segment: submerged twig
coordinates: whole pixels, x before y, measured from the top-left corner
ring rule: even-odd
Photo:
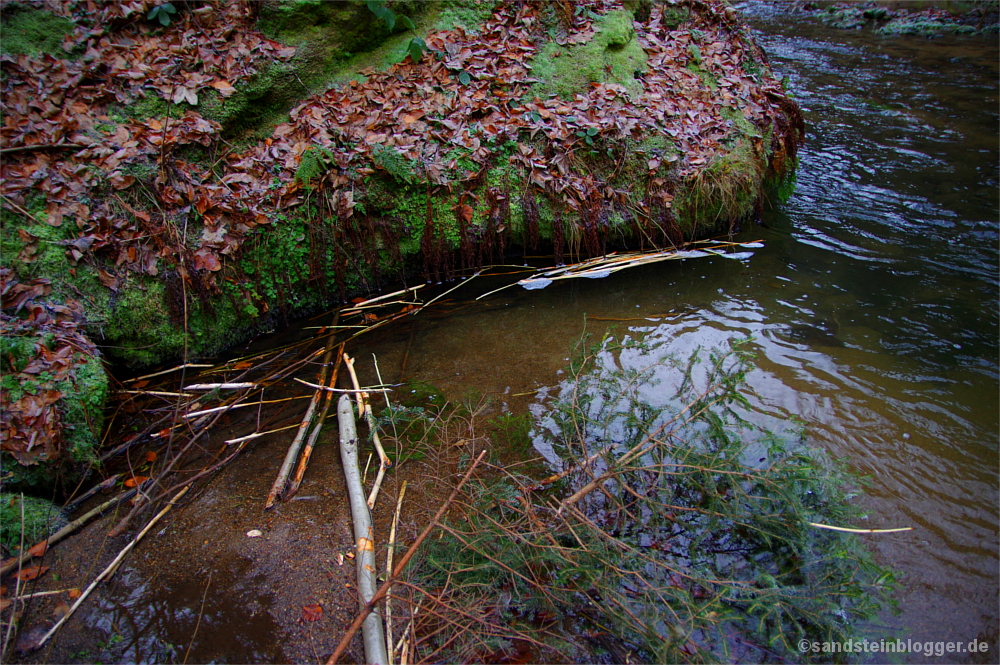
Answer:
[[[315,445],[327,417],[334,392],[325,392],[323,408],[311,431],[298,463],[293,479],[283,497],[286,500],[293,496],[299,488]],[[338,349],[337,358],[334,365],[333,371],[328,381],[329,387],[333,387],[336,383],[344,353],[344,346],[342,343]]]
[[[189,489],[191,485],[187,485],[173,497],[170,501],[116,557],[112,562],[87,588],[65,614],[37,643],[36,649],[45,644],[73,614],[100,582],[114,572],[125,557],[148,532],[183,496]]]
[[[269,510],[274,506],[280,495],[284,493],[293,464],[296,462],[310,424],[323,392],[317,389],[312,398],[302,419],[299,429],[290,446],[280,469],[266,500],[264,509]],[[325,348],[318,380],[321,387],[325,384],[328,373],[333,350],[334,335],[329,335]],[[336,315],[333,324],[338,323]]]

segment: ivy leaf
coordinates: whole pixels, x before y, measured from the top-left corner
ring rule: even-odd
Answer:
[[[459,74],[458,79],[462,85],[468,85],[471,81],[471,77],[468,72],[463,70]]]

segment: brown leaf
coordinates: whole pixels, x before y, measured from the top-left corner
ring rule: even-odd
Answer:
[[[51,568],[48,566],[34,566],[32,567],[24,568],[18,573],[17,578],[21,581],[30,581],[42,575]]]
[[[77,588],[73,588],[68,591],[69,599],[76,599],[82,596],[82,591]]]
[[[134,476],[124,481],[124,486],[130,488],[135,487],[145,481],[148,480],[148,476]]]
[[[39,557],[43,555],[47,549],[48,545],[47,546],[48,541],[46,540],[37,544],[27,551],[34,557]]]
[[[98,277],[102,284],[113,291],[118,291],[120,283],[118,278],[116,276],[112,275],[102,268],[98,270]]]
[[[304,622],[313,622],[322,619],[323,613],[322,606],[318,604],[310,604],[302,607],[302,613],[301,620]]]
[[[60,601],[53,610],[52,615],[54,619],[59,620],[69,612],[70,608],[69,604],[64,601]]]
[[[240,370],[244,369],[248,369],[253,367],[253,363],[249,361],[242,361],[234,364],[234,369]]]
[[[145,458],[147,462],[154,462],[157,458],[157,453],[154,451],[147,451]]]
[[[232,86],[230,82],[223,80],[217,80],[210,85],[217,90],[223,98],[228,97],[235,93],[236,89]]]
[[[222,269],[222,265],[218,258],[214,253],[208,252],[203,253],[196,253],[194,256],[194,262],[195,268],[207,270],[214,272]]]

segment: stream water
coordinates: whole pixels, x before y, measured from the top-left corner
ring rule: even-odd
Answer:
[[[611,330],[680,355],[750,336],[757,359],[748,379],[755,413],[764,420],[803,420],[808,441],[872,480],[863,500],[872,528],[914,526],[910,532],[866,536],[881,561],[902,572],[898,615],[886,614],[872,632],[921,642],[987,640],[995,663],[998,616],[998,398],[998,50],[995,38],[879,38],[866,32],[829,30],[768,13],[755,2],[748,8],[771,62],[804,108],[809,140],[801,152],[797,192],[787,204],[765,213],[762,227],[746,228],[737,239],[765,243],[746,259],[702,258],[653,264],[598,279],[566,280],[533,292],[511,287],[476,302],[472,299],[513,279],[479,277],[455,290],[447,314],[416,316],[368,337],[354,350],[363,381],[374,380],[371,357],[376,355],[384,380],[429,381],[453,400],[474,392],[492,397],[499,410],[540,413],[559,388],[575,345],[585,331],[599,335]],[[202,609],[213,619],[212,637],[200,638],[192,656],[239,661],[279,659],[271,619],[247,623],[245,602],[204,601],[208,586],[198,578],[166,607],[163,593],[150,600],[141,579],[118,602],[129,621],[150,623],[150,613],[188,627],[170,641],[182,644]],[[236,569],[225,572],[234,599],[242,583],[250,594],[254,576]],[[257,507],[230,516],[241,536],[246,515],[258,520]],[[903,662],[942,661],[924,654],[909,654]],[[277,336],[253,342],[256,348],[281,343]],[[267,605],[267,591],[258,589],[255,604]],[[206,546],[216,527],[204,524]],[[246,490],[218,487],[220,495]]]
[[[756,4],[750,8],[763,47],[805,112],[808,129],[795,194],[787,204],[765,214],[763,227],[744,230],[737,239],[765,241],[749,260],[701,259],[658,264],[595,280],[568,280],[539,291],[505,290],[437,322],[417,324],[369,348],[389,367],[405,354],[407,378],[431,381],[452,398],[473,390],[498,396],[503,408],[542,410],[583,330],[599,334],[610,327],[679,354],[751,335],[758,360],[749,378],[755,410],[768,418],[804,420],[809,444],[824,449],[872,480],[863,500],[872,528],[915,527],[909,532],[866,537],[881,560],[902,572],[898,615],[886,615],[874,632],[921,642],[987,640],[995,663],[998,609],[998,48],[991,38],[877,37],[868,32],[829,30],[768,13]],[[495,285],[476,280],[455,294],[472,298]],[[926,654],[909,654],[904,662],[941,661]]]

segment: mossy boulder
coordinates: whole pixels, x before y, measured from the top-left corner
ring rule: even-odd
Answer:
[[[344,78],[343,67],[357,54],[371,51],[400,31],[400,25],[392,32],[367,6],[363,0],[332,2],[325,0],[267,0],[259,4],[257,26],[265,35],[295,50],[294,56],[286,62],[273,64],[237,85],[235,93],[225,98],[218,94],[207,93],[199,108],[204,116],[221,124],[226,135],[262,138],[269,135],[272,126],[287,117],[288,112],[298,101],[327,87],[332,81]],[[414,20],[425,10],[426,2],[408,2],[395,5],[398,11],[402,5],[408,17]]]
[[[7,492],[1,492],[0,497],[0,543],[5,557],[20,553],[22,541],[25,548],[29,548],[40,542],[68,523],[58,506],[47,500],[37,497]]]
[[[97,448],[101,439],[104,419],[103,408],[108,392],[108,376],[94,346],[78,327],[83,315],[79,303],[71,302],[74,307],[59,305],[47,307],[34,303],[29,305],[27,319],[4,314],[0,318],[0,399],[2,406],[3,433],[0,439],[0,482],[6,490],[46,491],[75,482],[97,463]],[[32,285],[18,284],[4,268],[4,291],[17,293],[17,286],[39,287],[41,280]]]

